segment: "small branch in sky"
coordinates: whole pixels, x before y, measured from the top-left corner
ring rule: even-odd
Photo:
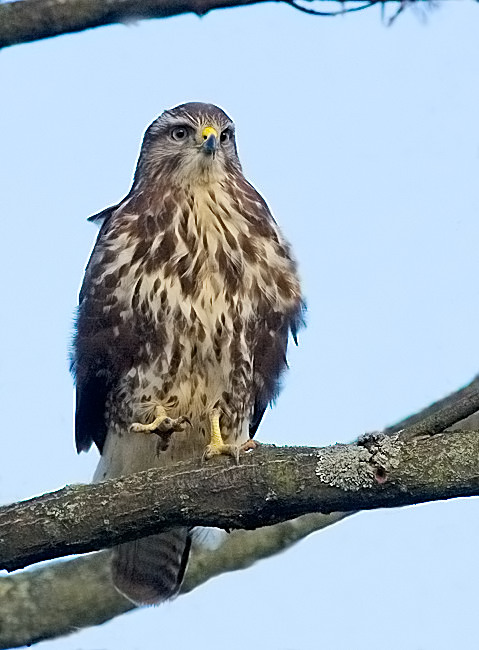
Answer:
[[[408,417],[396,424],[385,429],[384,433],[391,434],[404,430],[403,436],[410,439],[428,433],[439,433],[469,417],[479,411],[479,375],[471,383],[442,399],[416,414]]]
[[[342,7],[340,10],[334,11],[321,11],[307,7],[296,2],[296,0],[284,0],[285,2],[301,12],[316,16],[327,16],[331,17],[364,10],[369,8],[380,2],[383,4],[383,0],[370,0],[364,4],[345,8],[345,1],[340,0]]]

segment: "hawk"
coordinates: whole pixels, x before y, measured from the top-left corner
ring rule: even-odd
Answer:
[[[94,441],[102,455],[93,480],[99,481],[187,459],[227,454],[236,456],[255,434],[268,404],[278,395],[280,375],[286,367],[286,352],[290,331],[294,339],[302,320],[303,301],[295,262],[263,198],[244,177],[237,153],[233,121],[218,107],[202,103],[186,103],[164,112],[146,129],[131,190],[121,202],[89,218],[101,226],[85,274],[80,294],[72,361],[76,385],[75,437],[78,452],[88,450]],[[181,586],[190,547],[191,530],[179,526],[114,548],[111,571],[116,589],[137,604],[155,604],[175,595]]]

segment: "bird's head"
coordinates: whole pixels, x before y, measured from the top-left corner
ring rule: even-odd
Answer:
[[[170,183],[184,185],[219,181],[228,174],[241,171],[235,143],[234,122],[216,105],[192,102],[181,105],[166,111],[149,126],[144,137],[135,178],[135,184],[144,180],[153,181],[157,178],[167,176]]]

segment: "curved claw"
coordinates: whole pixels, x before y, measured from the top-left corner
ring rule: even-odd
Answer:
[[[181,416],[178,418],[174,419],[167,417],[164,418],[153,431],[155,433],[160,434],[178,432],[184,431],[187,425],[191,427],[191,422],[189,418],[185,416]]]
[[[164,436],[166,434],[171,434],[175,432],[183,432],[188,424],[191,428],[191,422],[189,418],[185,416],[181,416],[175,419],[169,417],[162,414],[156,417],[152,423],[148,424],[144,424],[136,422],[130,425],[130,431],[134,432],[153,433],[160,436]]]
[[[238,466],[239,462],[240,446],[236,445],[228,444],[223,444],[219,445],[215,444],[208,444],[203,454],[202,458],[202,462],[203,462],[212,458],[215,456],[224,455],[232,456],[235,460],[235,462]]]

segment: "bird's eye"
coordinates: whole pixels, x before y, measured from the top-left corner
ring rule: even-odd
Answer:
[[[225,143],[229,141],[231,137],[231,133],[230,129],[226,129],[221,133],[220,138],[221,143]]]
[[[174,140],[179,141],[184,140],[186,139],[188,135],[188,131],[186,127],[174,127],[171,132],[171,136]]]

